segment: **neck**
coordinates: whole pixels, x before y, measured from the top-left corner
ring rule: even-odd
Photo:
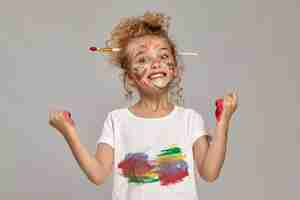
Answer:
[[[137,104],[141,109],[146,110],[153,111],[155,112],[161,110],[166,110],[170,109],[170,107],[174,106],[169,102],[168,98],[168,92],[153,96],[142,95],[139,97],[141,97]]]

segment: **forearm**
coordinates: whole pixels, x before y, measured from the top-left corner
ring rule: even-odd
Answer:
[[[78,135],[75,131],[76,130],[72,130],[72,133],[68,134],[69,135],[65,138],[71,150],[73,155],[80,167],[86,175],[89,180],[95,184],[99,185],[103,182],[105,178],[107,173],[101,162],[99,161],[87,151],[87,150],[80,142]]]
[[[209,146],[206,157],[204,163],[204,174],[208,181],[212,181],[216,179],[219,175],[225,159],[228,133],[229,125],[229,120],[222,120],[216,125],[216,130],[211,143]]]

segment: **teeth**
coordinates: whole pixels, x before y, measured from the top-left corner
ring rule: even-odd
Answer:
[[[163,77],[165,75],[163,73],[159,73],[159,74],[152,75],[151,74],[150,79],[159,77]]]

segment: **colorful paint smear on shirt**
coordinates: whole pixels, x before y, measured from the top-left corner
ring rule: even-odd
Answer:
[[[128,178],[128,183],[135,183],[140,184],[156,182],[160,181],[160,185],[165,185],[174,184],[183,180],[184,177],[188,176],[188,165],[185,159],[186,157],[181,150],[181,148],[173,145],[168,148],[160,151],[162,152],[157,155],[155,160],[150,160],[148,155],[145,153],[128,153],[122,161],[117,166],[122,169],[122,175]]]

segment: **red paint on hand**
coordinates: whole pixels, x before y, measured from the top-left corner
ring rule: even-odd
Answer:
[[[63,113],[65,118],[67,118],[67,119],[71,117],[71,113],[66,111]]]
[[[218,123],[220,120],[223,109],[223,99],[217,99],[215,103],[216,107],[215,114],[215,116]]]
[[[63,114],[66,120],[67,119],[74,127],[75,124],[71,117],[71,113],[67,111],[63,112]]]

